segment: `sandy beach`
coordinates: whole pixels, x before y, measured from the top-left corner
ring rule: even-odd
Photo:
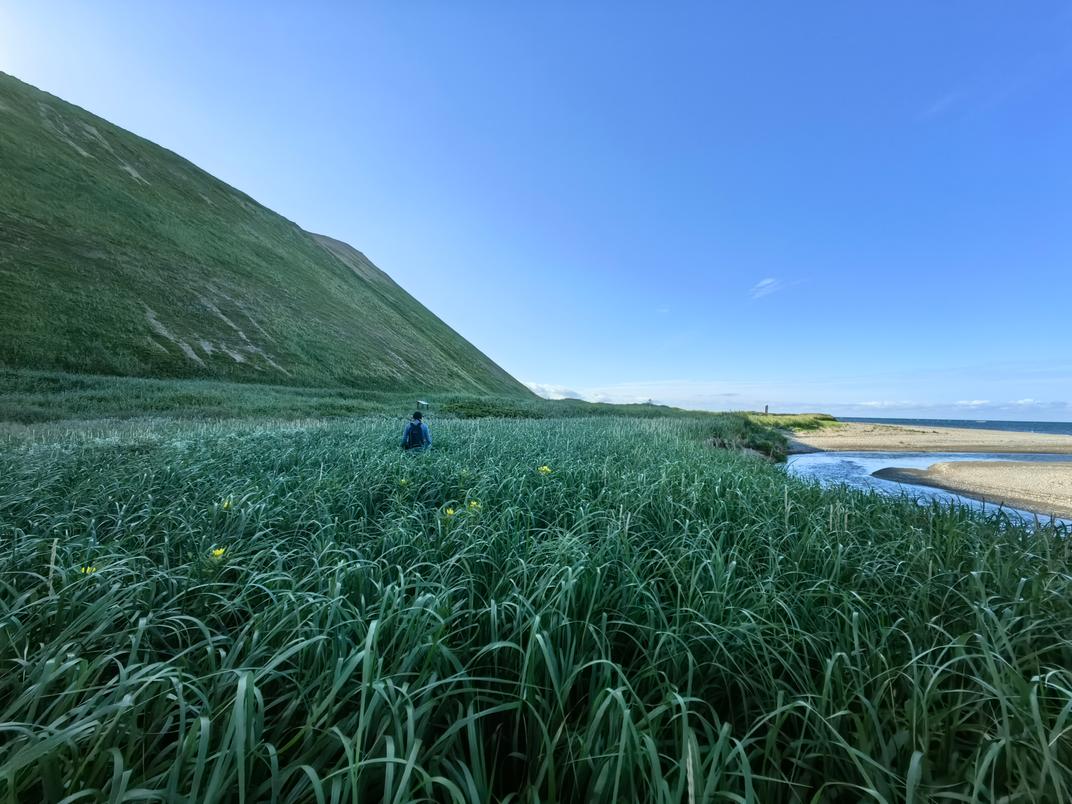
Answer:
[[[885,452],[1031,453],[1072,454],[1072,436],[963,428],[917,427],[863,423],[842,423],[819,430],[793,433],[789,450],[794,453],[821,451]]]
[[[874,476],[901,483],[932,486],[973,498],[1027,510],[1046,516],[1072,517],[1072,436],[966,428],[924,427],[862,423],[841,423],[821,430],[793,433],[790,451],[797,453],[828,451],[837,452],[971,453],[1024,453],[1070,455],[1069,462],[1042,462],[974,460],[936,463],[925,469],[893,467],[876,471]]]
[[[974,498],[1028,510],[1047,516],[1072,517],[1072,461],[1060,464],[1007,461],[938,462],[925,470],[891,468],[878,471],[875,476],[898,482],[933,486]]]

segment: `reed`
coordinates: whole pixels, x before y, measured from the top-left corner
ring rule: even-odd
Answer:
[[[1027,530],[1005,516],[808,486],[758,457],[711,448],[717,425],[707,418],[608,419],[439,420],[432,453],[408,456],[397,449],[400,428],[385,421],[203,424],[137,423],[108,430],[45,428],[7,436],[0,448],[0,800],[248,802],[559,801],[1060,801],[1072,798],[1072,579],[1068,533],[1051,527]]]

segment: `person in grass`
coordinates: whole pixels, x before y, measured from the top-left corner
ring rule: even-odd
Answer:
[[[419,410],[415,412],[405,428],[402,440],[402,448],[405,450],[415,449],[420,450],[426,450],[430,448],[432,443],[428,426],[423,421],[422,413]]]

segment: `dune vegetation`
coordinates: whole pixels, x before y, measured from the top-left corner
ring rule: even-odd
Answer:
[[[750,416],[756,423],[773,428],[786,430],[805,431],[821,430],[827,427],[835,426],[839,423],[836,418],[828,414],[816,413],[794,414],[785,414],[755,413]]]
[[[9,431],[0,439],[0,658],[0,801],[353,802],[402,801],[1064,801],[1072,797],[1072,580],[1069,532],[1046,526],[1029,531],[1006,517],[813,487],[756,455],[711,447],[742,427],[742,416],[439,418],[431,453],[401,454],[399,422],[380,418],[310,422],[116,422],[99,426],[44,425]]]
[[[430,404],[437,417],[472,419],[479,418],[530,419],[589,417],[682,418],[707,422],[713,444],[731,448],[749,448],[775,460],[784,460],[789,442],[779,429],[807,427],[813,416],[767,416],[751,413],[720,414],[691,411],[653,403],[620,405],[569,399],[551,401],[531,395],[489,396],[450,392],[410,392],[363,390],[341,387],[304,387],[215,381],[82,375],[0,368],[0,428],[47,422],[63,422],[68,426],[100,426],[100,421],[154,418],[208,420],[265,418],[285,421],[363,416],[397,417],[400,411]]]

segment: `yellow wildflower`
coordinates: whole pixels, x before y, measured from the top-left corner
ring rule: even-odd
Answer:
[[[219,559],[223,557],[226,551],[226,548],[220,547],[221,548],[216,548],[211,551],[211,554],[213,558]]]
[[[448,507],[445,512],[446,516],[449,517],[453,517],[455,514],[455,509],[450,507]]]
[[[222,510],[226,511],[231,509],[232,505],[232,497],[228,497],[222,501]]]
[[[90,566],[82,566],[80,570],[81,574],[91,574],[96,572],[98,569],[94,566]]]
[[[481,511],[481,505],[479,501],[473,500],[468,503],[469,510],[476,511]]]
[[[548,465],[543,465],[538,467],[537,471],[542,475],[546,476],[552,473],[552,469]]]

